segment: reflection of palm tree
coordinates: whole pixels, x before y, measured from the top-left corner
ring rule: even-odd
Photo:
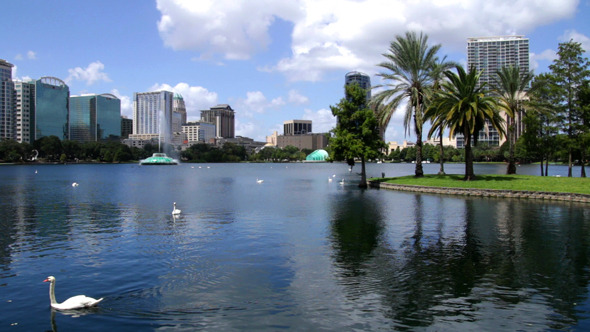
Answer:
[[[497,129],[500,134],[504,135],[504,130],[501,125],[503,121],[496,110],[496,103],[494,98],[485,95],[483,89],[484,85],[478,89],[477,85],[481,73],[479,73],[472,67],[467,74],[462,66],[456,66],[457,73],[450,71],[444,72],[448,80],[442,83],[442,91],[438,93],[430,108],[426,112],[426,117],[442,119],[450,131],[449,136],[452,137],[456,132],[464,134],[465,140],[465,180],[472,180],[475,176],[473,171],[472,136],[476,139],[478,134],[484,127],[485,122],[489,121],[492,126]]]
[[[422,161],[422,132],[424,107],[427,96],[427,92],[431,87],[432,83],[429,73],[436,59],[436,54],[441,46],[428,47],[428,36],[421,33],[418,37],[415,32],[407,32],[404,36],[398,35],[390,45],[389,52],[384,54],[387,60],[377,65],[389,71],[379,74],[384,80],[393,82],[386,85],[379,85],[374,88],[387,87],[373,98],[372,103],[378,118],[380,127],[384,132],[392,116],[402,101],[407,100],[406,112],[404,118],[405,132],[409,132],[413,122],[414,131],[416,135],[416,166],[415,175],[419,177],[423,176]]]

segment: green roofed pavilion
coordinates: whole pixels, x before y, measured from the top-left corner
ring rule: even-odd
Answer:
[[[318,149],[313,152],[306,157],[306,161],[313,161],[320,162],[325,161],[328,159],[329,155],[326,151],[322,149]]]

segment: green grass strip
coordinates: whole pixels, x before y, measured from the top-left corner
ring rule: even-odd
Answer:
[[[471,181],[463,181],[464,175],[460,174],[441,175],[429,174],[421,178],[417,178],[413,176],[408,176],[389,178],[374,178],[370,180],[403,185],[412,185],[436,187],[461,188],[485,189],[504,190],[527,191],[571,193],[590,194],[590,178],[545,177],[525,175],[476,175],[476,179]]]

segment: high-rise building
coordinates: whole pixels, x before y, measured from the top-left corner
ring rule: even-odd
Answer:
[[[194,144],[199,143],[209,142],[210,139],[215,138],[215,126],[213,123],[201,122],[190,122],[182,126],[182,132],[186,134],[187,139],[186,144],[190,145]]]
[[[34,81],[35,89],[34,123],[35,127],[34,140],[49,136],[56,136],[61,140],[69,139],[69,87],[60,79],[53,77],[43,77],[38,80]]]
[[[356,71],[351,71],[345,75],[345,86],[352,84],[358,84],[362,89],[366,90],[367,96],[367,101],[371,99],[371,87],[370,76],[366,74]]]
[[[187,116],[185,103],[182,96],[175,92],[173,99],[173,107],[172,132],[182,132],[182,126],[187,123]]]
[[[74,96],[70,97],[70,139],[81,142],[98,141],[113,139],[119,139],[121,136],[121,115],[120,100],[115,96],[111,94],[107,94],[95,95],[90,95]]]
[[[34,118],[35,114],[35,82],[29,82],[15,81],[16,103],[15,102],[16,121],[16,135],[15,139],[20,143],[26,142],[31,144],[34,140],[35,126]]]
[[[478,71],[482,71],[478,85],[479,87],[486,83],[484,88],[487,92],[497,88],[496,79],[497,73],[501,68],[509,66],[518,66],[521,72],[525,73],[529,71],[529,39],[521,35],[515,35],[513,36],[501,36],[472,38],[468,38],[467,43],[467,64],[468,68],[474,67]],[[501,138],[497,130],[488,124],[486,128],[479,133],[478,144],[487,144],[491,146],[499,146],[505,142],[505,138]],[[464,137],[461,135],[457,135],[457,147],[464,147]],[[516,120],[517,127],[522,128],[521,120],[518,114]],[[521,132],[517,131],[517,138]],[[506,115],[502,113],[503,116],[506,120]]]
[[[289,120],[284,122],[284,136],[291,135],[302,135],[312,133],[312,120]]]
[[[0,59],[0,139],[15,139],[16,124],[15,109],[15,104],[14,100],[15,96],[14,83],[12,79],[12,69],[13,65],[4,60]]]
[[[210,110],[201,110],[201,122],[207,122],[215,124],[216,128],[216,137],[225,138],[235,138],[235,112],[229,105],[225,104],[221,104],[214,107],[211,107]]]
[[[157,92],[134,93],[134,106],[133,129],[133,135],[141,135],[143,136],[150,135],[158,137],[163,142],[171,142],[172,136],[172,125],[173,93],[168,91],[159,91]]]
[[[121,138],[124,139],[129,138],[129,135],[133,133],[133,120],[128,118],[125,116],[121,116]]]

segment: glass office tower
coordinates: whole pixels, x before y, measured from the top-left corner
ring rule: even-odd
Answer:
[[[121,135],[121,129],[120,100],[115,96],[111,94],[103,94],[99,95],[94,95],[72,96],[70,99],[70,139],[81,142],[98,141],[113,139],[119,139]]]
[[[53,135],[58,137],[60,140],[69,139],[69,87],[60,79],[53,77],[43,77],[38,80],[34,81],[35,87],[35,136],[34,140]]]

